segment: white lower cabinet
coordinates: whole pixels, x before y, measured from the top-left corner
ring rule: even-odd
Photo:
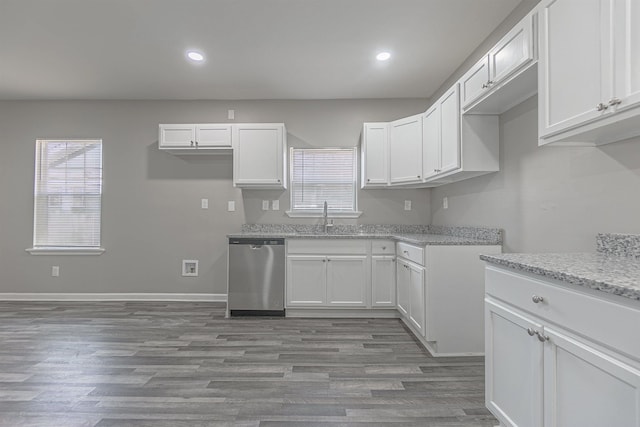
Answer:
[[[408,323],[420,336],[424,336],[425,320],[424,281],[424,267],[419,265],[404,258],[398,256],[397,263],[397,294],[398,298],[397,302],[398,310]]]
[[[294,240],[289,243],[287,259],[286,307],[345,307],[358,308],[367,306],[369,297],[368,289],[370,264],[367,252],[367,242],[356,240],[339,241],[333,240]]]
[[[409,312],[410,292],[410,284],[411,280],[409,267],[405,261],[398,258],[396,262],[396,281],[397,303],[397,308],[401,315],[407,316]]]
[[[394,256],[384,255],[373,255],[371,261],[371,271],[372,307],[396,307],[396,262]]]
[[[606,300],[601,300],[590,294],[493,267],[487,267],[486,280],[487,293],[485,301],[486,353],[486,405],[503,426],[534,427],[599,427],[603,426],[640,427],[640,354],[636,328],[629,325],[640,325],[640,305],[636,308]]]
[[[367,303],[366,283],[367,273],[367,255],[361,255],[359,256],[327,256],[327,280],[326,284],[328,305],[333,306],[366,307]]]

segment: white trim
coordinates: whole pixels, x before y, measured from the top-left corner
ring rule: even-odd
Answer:
[[[105,249],[100,247],[96,248],[55,247],[39,248],[29,248],[24,250],[32,255],[96,255],[100,255],[104,253]]]
[[[299,308],[286,308],[286,317],[299,318],[383,318],[399,318],[400,315],[395,308],[373,309],[361,309],[355,308],[351,309],[347,308],[310,308]]]
[[[227,302],[227,294],[204,294],[172,293],[0,293],[0,301],[186,301]]]
[[[294,218],[323,218],[324,216],[322,212],[313,210],[313,211],[298,210],[294,211],[290,210],[285,212],[287,216]],[[359,218],[363,212],[359,211],[348,211],[338,212],[334,211],[329,213],[328,218]]]

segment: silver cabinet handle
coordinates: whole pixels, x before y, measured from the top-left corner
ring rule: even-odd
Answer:
[[[495,82],[490,80],[486,83],[490,86],[492,86]]]
[[[541,342],[545,342],[549,340],[549,337],[545,335],[538,331],[537,331],[534,333],[538,336],[538,340]]]
[[[406,250],[403,250],[404,255],[405,254],[409,254],[410,253]]]
[[[195,145],[197,149],[198,147],[198,141],[195,141]]]
[[[487,89],[489,87],[488,83],[483,83],[482,85],[482,89]]]
[[[610,99],[609,102],[609,106],[614,106],[618,105],[622,103],[622,100],[614,97],[615,98]]]
[[[596,110],[599,111],[603,111],[607,109],[608,107],[608,105],[601,103],[600,103],[596,105]]]
[[[323,259],[322,262],[325,263],[326,261],[326,259]]]
[[[532,336],[536,335],[537,332],[531,328],[529,328],[528,327],[527,332],[530,336]]]
[[[367,179],[367,182],[370,182],[371,180],[372,179]]]
[[[192,148],[194,145],[194,141],[190,141]]]
[[[544,298],[536,295],[533,295],[532,298],[533,303],[535,303],[537,304],[544,301]]]

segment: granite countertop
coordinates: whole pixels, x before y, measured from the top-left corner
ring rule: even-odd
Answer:
[[[511,253],[492,255],[481,255],[481,259],[493,264],[555,280],[581,286],[599,291],[640,301],[640,236],[629,235],[599,234],[597,238],[598,242],[598,251],[594,253]],[[636,243],[634,237],[638,238]]]
[[[292,226],[244,225],[242,232],[227,234],[228,238],[274,238],[317,239],[386,239],[405,242],[421,246],[432,245],[501,245],[502,239],[502,232],[498,229],[467,227],[402,226],[346,226],[336,227],[326,234],[317,227]]]

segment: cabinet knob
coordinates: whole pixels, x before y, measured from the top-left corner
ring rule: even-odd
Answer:
[[[194,141],[190,141],[192,148],[194,145]]]
[[[550,337],[546,336],[538,331],[535,332],[538,337],[538,340],[541,342],[545,342],[549,340],[549,338]]]
[[[482,89],[487,89],[489,87],[488,84],[489,83],[483,83],[482,85]]]
[[[534,295],[533,294],[532,299],[533,303],[537,304],[544,301],[544,298],[540,296]]]
[[[382,250],[386,250],[386,246],[382,246]]]
[[[278,179],[277,182],[280,183],[281,181],[282,180]]]
[[[370,182],[371,180],[372,179],[367,179],[367,182]]]
[[[600,103],[596,105],[596,110],[599,111],[603,111],[607,109],[608,107],[609,106],[602,103]]]
[[[609,102],[609,106],[614,106],[618,105],[622,103],[622,100],[614,97],[615,98],[610,99]]]
[[[537,332],[531,328],[529,328],[528,327],[527,332],[530,336],[532,336],[536,335]]]
[[[488,86],[492,86],[495,82],[490,80],[487,82]]]
[[[323,259],[322,262],[325,263],[326,261],[326,259]]]
[[[195,141],[195,145],[197,149],[198,146],[198,141]]]

